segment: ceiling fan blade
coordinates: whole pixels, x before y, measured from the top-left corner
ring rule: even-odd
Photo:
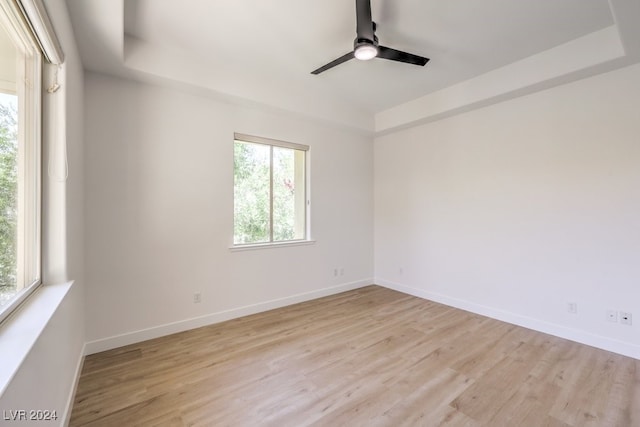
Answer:
[[[355,57],[353,52],[350,52],[346,54],[323,66],[311,72],[311,74],[317,75],[325,71],[345,62]]]
[[[383,46],[378,46],[378,53],[377,57],[385,59],[408,63],[416,65],[423,66],[430,60],[427,58],[420,56],[400,51],[390,48]]]
[[[357,27],[356,31],[358,39],[365,39],[374,42],[374,27],[372,19],[371,11],[371,7],[370,0],[356,0],[356,21]]]

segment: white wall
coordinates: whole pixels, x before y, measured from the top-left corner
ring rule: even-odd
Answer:
[[[640,358],[640,66],[636,65],[449,118],[375,138],[375,281],[418,295]],[[609,308],[633,312],[636,325],[628,326],[605,322],[605,310]],[[578,314],[567,314],[567,302],[578,303]]]
[[[61,90],[57,93],[66,99],[66,107],[63,103],[64,119],[60,124],[66,130],[69,166],[69,179],[64,182],[56,182],[44,176],[44,208],[43,229],[44,251],[43,279],[45,286],[56,284],[63,280],[75,280],[75,284],[66,295],[42,332],[0,400],[0,409],[33,409],[56,410],[59,418],[54,424],[60,424],[68,407],[83,353],[84,338],[84,266],[83,253],[84,233],[83,148],[83,72],[64,0],[45,0],[46,6],[66,56]],[[45,129],[45,176],[48,156],[51,152],[51,129]],[[51,102],[52,98],[47,98],[45,103]]]
[[[85,79],[87,141],[85,161],[86,185],[87,336],[89,352],[96,351],[295,301],[370,283],[373,275],[373,149],[370,136],[356,134],[289,116],[222,103],[213,99],[171,89],[87,73]],[[230,252],[233,220],[233,132],[238,132],[310,145],[311,219],[312,237],[318,241],[314,245],[238,252]],[[202,304],[193,304],[193,292],[202,292]],[[344,268],[344,276],[334,277],[333,269]]]

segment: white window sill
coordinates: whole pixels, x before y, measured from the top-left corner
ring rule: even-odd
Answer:
[[[2,356],[2,363],[0,363],[0,396],[2,396],[29,353],[70,289],[73,281],[61,284],[53,285],[42,285],[0,325],[0,352]]]
[[[228,248],[230,251],[235,252],[264,249],[280,248],[284,247],[303,246],[314,245],[316,241],[314,240],[302,240],[298,241],[292,241],[272,243],[252,244],[232,246]]]

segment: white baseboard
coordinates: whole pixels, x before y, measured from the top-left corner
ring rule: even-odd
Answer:
[[[640,346],[631,343],[615,340],[604,336],[598,335],[533,318],[460,299],[408,286],[383,279],[378,278],[373,281],[378,285],[404,293],[450,306],[530,329],[616,353],[640,360]]]
[[[64,413],[61,419],[61,425],[65,427],[69,425],[71,415],[74,401],[84,362],[85,358],[86,344],[85,342],[78,356],[78,359],[75,371],[73,384],[68,397],[67,402]]]
[[[119,335],[92,341],[85,343],[85,355],[96,353],[180,332],[225,321],[298,303],[331,295],[359,288],[373,284],[373,279],[365,279],[318,290],[263,302],[214,313],[203,316],[170,323],[142,330],[134,331]]]

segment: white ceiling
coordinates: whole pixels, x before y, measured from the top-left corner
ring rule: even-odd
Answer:
[[[355,0],[278,0],[267,2],[252,0],[183,0],[179,2],[151,0],[68,0],[84,66],[90,70],[144,79],[168,79],[221,94],[289,110],[297,110],[326,119],[334,112],[344,117],[348,108],[358,113],[347,120],[365,118],[357,128],[374,127],[367,120],[394,107],[498,69],[616,25],[614,7],[606,0],[446,0],[372,0],[372,13],[380,44],[431,58],[430,62],[423,67],[376,59],[366,62],[352,60],[317,76],[309,72],[351,50],[355,31]],[[611,3],[636,2],[632,0],[612,0]],[[640,24],[640,16],[634,22]]]

